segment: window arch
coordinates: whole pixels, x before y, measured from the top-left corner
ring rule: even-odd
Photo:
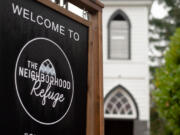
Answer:
[[[131,24],[129,19],[127,15],[121,10],[117,10],[110,18],[108,25],[108,59],[126,59],[126,60],[130,59],[131,55],[130,53],[131,33]]]
[[[137,119],[138,117],[138,110],[137,105],[134,99],[128,91],[123,87],[119,85],[115,88],[106,96],[104,106],[104,110],[105,118],[109,118],[132,119]]]

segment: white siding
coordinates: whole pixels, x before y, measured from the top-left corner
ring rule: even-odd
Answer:
[[[148,7],[143,5],[139,6],[138,5],[132,6],[133,5],[128,6],[128,5],[123,6],[119,5],[115,6],[106,6],[105,4],[105,7],[103,11],[103,39],[104,73],[104,98],[108,92],[118,85],[121,85],[128,89],[131,94],[132,94],[136,101],[139,109],[139,116],[140,120],[149,120],[149,87],[148,83],[149,79],[148,68]],[[108,50],[107,52],[108,46],[108,35],[107,30],[108,26],[108,22],[111,16],[116,10],[120,9],[126,13],[129,18],[131,22],[131,59],[129,60],[109,60],[107,59],[108,55]]]

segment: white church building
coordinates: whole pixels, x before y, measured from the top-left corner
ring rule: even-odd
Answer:
[[[149,124],[150,114],[149,110],[150,105],[149,90],[149,82],[148,59],[148,19],[150,7],[152,3],[152,0],[101,0],[105,7],[103,10],[103,46],[104,68],[104,103],[105,125],[105,135],[149,135]]]
[[[150,121],[150,103],[149,80],[148,53],[148,44],[149,46],[148,37],[148,20],[150,8],[153,0],[100,0],[105,6],[103,10],[103,42],[104,84],[104,106],[105,128],[105,135],[149,135]],[[79,12],[73,11],[73,7],[68,9],[82,17],[82,10]],[[83,18],[87,19],[86,16]]]

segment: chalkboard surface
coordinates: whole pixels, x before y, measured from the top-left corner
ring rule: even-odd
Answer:
[[[1,83],[0,94],[0,133],[6,134],[25,135],[85,135],[86,129],[87,78],[88,50],[88,27],[85,26],[33,0],[4,0],[0,2],[0,53],[0,79]]]

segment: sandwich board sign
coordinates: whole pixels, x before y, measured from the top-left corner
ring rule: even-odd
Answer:
[[[70,135],[74,134],[81,135],[86,135],[87,131],[87,117],[88,79],[89,29],[88,25],[81,23],[65,14],[63,13],[69,11],[58,12],[47,6],[34,0],[4,0],[6,1],[0,1],[0,59],[1,65],[0,69],[1,75],[1,85],[0,103],[1,107],[0,112],[0,131],[5,134],[30,135]],[[57,8],[57,4],[53,6]]]

